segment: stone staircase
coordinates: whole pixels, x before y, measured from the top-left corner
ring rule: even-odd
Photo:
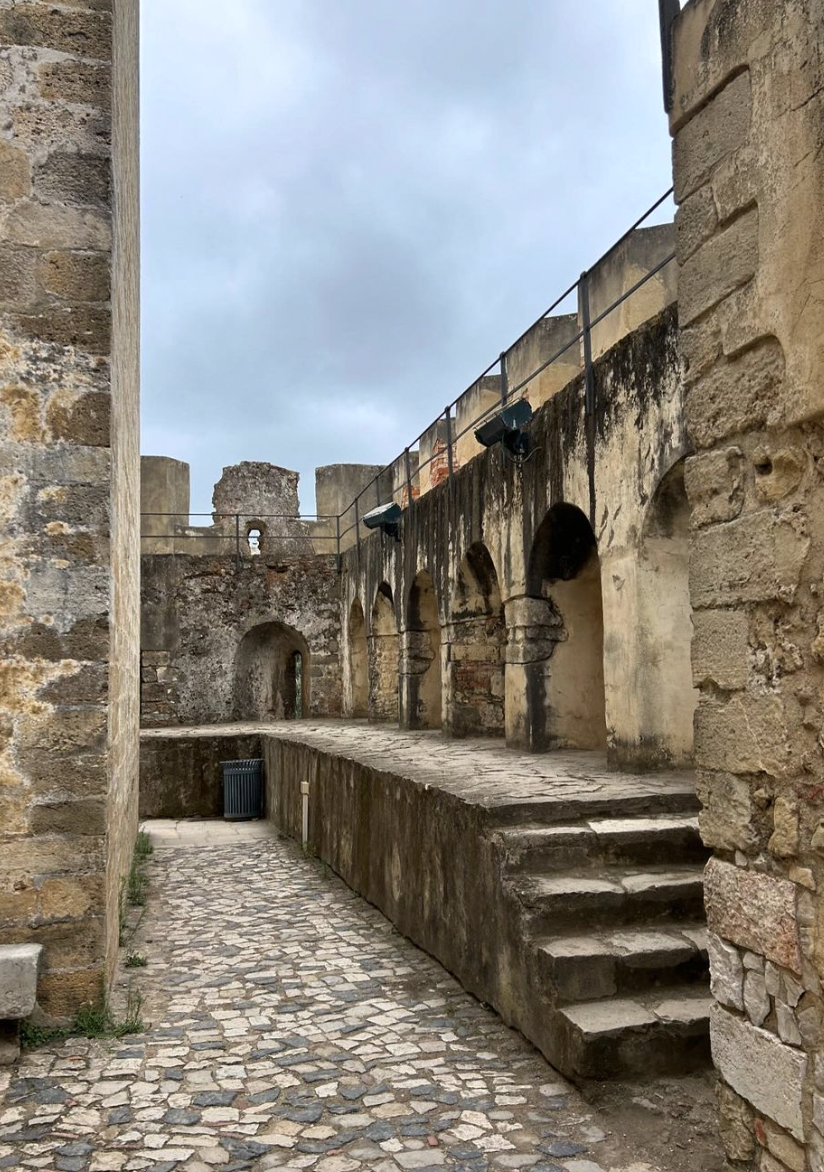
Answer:
[[[539,809],[533,808],[521,824],[513,807],[495,834],[501,854],[504,883],[519,912],[530,981],[545,1018],[536,1026],[542,1050],[558,1069],[572,1078],[604,1078],[688,1071],[709,1062],[709,993],[702,873],[707,854],[699,839],[695,799],[663,794],[655,803],[612,802],[608,811],[582,810],[560,824],[542,824]]]

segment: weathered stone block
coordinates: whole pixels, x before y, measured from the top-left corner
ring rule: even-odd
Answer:
[[[744,981],[744,1007],[748,1017],[755,1025],[759,1026],[763,1024],[770,1012],[770,999],[766,991],[765,981],[762,973],[750,971],[746,973]]]
[[[675,219],[677,248],[679,259],[681,263],[690,256],[715,233],[718,226],[718,217],[711,185],[705,185],[685,200],[677,210]]]
[[[24,308],[35,303],[37,298],[37,270],[38,258],[35,250],[18,247],[0,247],[0,303],[17,308]]]
[[[693,608],[725,607],[738,604],[778,600],[790,601],[794,596],[810,546],[804,516],[792,513],[776,514],[762,511],[743,516],[725,524],[702,530],[693,535],[690,553],[690,589]]]
[[[111,314],[108,308],[83,305],[61,310],[52,309],[48,312],[11,315],[10,320],[17,331],[46,343],[76,347],[94,355],[104,355],[109,352],[111,341]]]
[[[752,114],[751,79],[748,71],[736,77],[684,126],[675,139],[673,154],[673,166],[675,178],[675,199],[679,203],[704,182],[721,161],[744,145],[748,140]]]
[[[50,399],[46,409],[46,423],[55,439],[91,446],[108,446],[111,440],[110,420],[111,408],[111,396],[103,392],[90,391],[84,394],[63,396],[58,393]]]
[[[755,471],[755,490],[758,500],[767,503],[773,503],[783,499],[796,490],[800,484],[808,464],[807,453],[801,447],[785,447],[773,452],[763,445],[756,450],[753,456]]]
[[[782,777],[801,767],[800,746],[789,734],[783,703],[779,696],[744,693],[734,693],[726,702],[706,695],[700,698],[694,721],[696,765],[703,770],[716,770],[746,774],[766,773],[773,777]],[[741,729],[746,729],[746,736],[741,736]]]
[[[10,9],[0,10],[0,44],[31,45],[57,50],[78,57],[106,60],[111,58],[112,36],[111,16],[104,12],[60,9],[44,3],[18,2]]]
[[[708,938],[711,984],[711,991],[716,1000],[730,1007],[743,1010],[744,1006],[743,994],[744,970],[741,957],[736,947],[710,931]]]
[[[759,169],[754,150],[750,147],[745,147],[727,158],[720,163],[712,178],[712,191],[719,220],[723,223],[729,220],[756,202],[758,193]]]
[[[31,829],[34,834],[104,835],[106,830],[106,808],[104,802],[91,800],[75,800],[60,803],[35,805],[31,812]]]
[[[110,294],[110,261],[107,254],[79,252],[49,252],[41,258],[38,268],[38,278],[44,289],[49,292],[68,301],[106,302]]]
[[[81,103],[108,109],[111,104],[111,70],[108,65],[72,59],[44,62],[38,67],[38,85],[41,96],[48,100],[60,99],[75,104]]]
[[[709,447],[728,436],[760,428],[781,417],[785,362],[782,348],[775,338],[766,338],[742,353],[716,365],[691,384],[686,401],[687,422],[697,448]]]
[[[808,1062],[806,1055],[784,1044],[774,1035],[717,1006],[711,1012],[711,1039],[713,1058],[719,1073],[734,1091],[800,1141],[804,1139],[802,1101]]]
[[[696,611],[693,615],[692,667],[694,687],[711,684],[725,691],[742,690],[747,684],[749,647],[748,642],[749,623],[747,613],[742,610],[725,609]]]
[[[41,884],[38,891],[40,916],[43,920],[50,921],[66,919],[80,919],[92,914],[103,905],[105,890],[105,877],[100,875],[67,878],[47,879]]]
[[[32,201],[26,201],[16,205],[7,214],[2,224],[3,237],[10,243],[52,249],[67,249],[108,250],[111,246],[111,227],[108,213],[89,209],[52,204],[47,205]]]
[[[12,202],[27,197],[31,190],[31,179],[29,159],[26,153],[6,140],[0,137],[0,201]]]
[[[701,454],[689,459],[685,466],[685,486],[691,507],[691,524],[695,529],[721,521],[731,521],[741,513],[744,499],[744,456],[739,447],[730,447],[725,449]]]
[[[722,1141],[726,1153],[729,1159],[743,1161],[751,1159],[755,1150],[753,1127],[753,1112],[748,1103],[723,1083],[718,1082],[719,1124]]]
[[[0,1020],[26,1018],[33,1012],[37,998],[37,983],[39,966],[43,950],[41,945],[34,944],[9,944],[0,946]]]
[[[734,851],[748,851],[755,844],[757,836],[753,820],[755,814],[750,787],[747,781],[732,774],[698,772],[697,793],[702,806],[699,816],[700,834],[705,845],[721,850]]]
[[[61,152],[56,152],[36,168],[33,181],[36,195],[45,202],[53,201],[84,206],[98,204],[107,207],[110,199],[111,167],[109,159],[104,156]]]
[[[709,928],[718,935],[738,945],[752,950],[797,974],[801,972],[801,959],[798,922],[796,912],[796,886],[787,880],[738,867],[715,858],[708,863],[705,874],[705,898]]]
[[[759,251],[758,228],[758,211],[754,209],[744,214],[704,244],[682,264],[679,273],[679,319],[685,326],[705,313],[754,276],[757,268]]]
[[[688,386],[713,366],[723,354],[722,326],[717,313],[712,313],[705,318],[695,322],[691,325],[680,329],[678,341],[680,352],[684,361],[685,381]]]

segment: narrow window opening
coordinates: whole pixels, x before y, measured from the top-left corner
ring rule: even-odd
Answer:
[[[249,552],[251,556],[257,556],[261,554],[262,536],[260,528],[250,528],[247,534],[247,540]]]

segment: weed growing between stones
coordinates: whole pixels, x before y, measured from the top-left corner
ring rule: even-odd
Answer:
[[[20,1024],[20,1045],[25,1049],[32,1049],[71,1037],[106,1038],[119,1038],[143,1031],[142,1010],[142,996],[138,989],[129,989],[125,1015],[120,1021],[115,1018],[107,1001],[103,1000],[98,1004],[81,1007],[69,1025],[60,1027],[49,1027],[26,1021]]]
[[[126,968],[146,967],[148,963],[146,957],[140,954],[132,953],[126,957],[125,964]]]

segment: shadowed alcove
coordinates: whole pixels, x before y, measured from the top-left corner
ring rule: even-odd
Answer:
[[[560,502],[550,509],[535,535],[529,566],[528,587],[530,596],[548,601],[555,633],[550,645],[552,649],[541,674],[535,673],[527,700],[535,726],[543,721],[543,737],[536,737],[536,747],[605,748],[606,736],[603,654],[604,634],[600,566],[595,535],[585,514],[575,506]]]
[[[409,728],[440,728],[442,724],[441,650],[441,634],[437,603],[432,578],[428,571],[422,569],[414,579],[409,596],[405,637],[404,676],[405,686],[403,724]]]
[[[369,718],[378,721],[398,721],[398,691],[399,649],[398,630],[391,589],[387,583],[381,583],[377,590],[371,616],[371,630],[368,642],[369,658]]]
[[[235,659],[235,692],[234,715],[237,720],[295,719],[309,712],[310,692],[309,651],[305,640],[299,632],[284,623],[272,621],[253,627],[242,639]]]
[[[502,736],[504,732],[504,662],[506,631],[498,576],[491,556],[485,545],[479,542],[470,546],[461,563],[451,601],[449,628],[449,648],[446,702],[446,725],[452,736],[483,735]]]
[[[368,716],[369,704],[368,651],[365,617],[360,601],[356,598],[350,607],[348,631],[348,650],[351,716],[361,718]]]

